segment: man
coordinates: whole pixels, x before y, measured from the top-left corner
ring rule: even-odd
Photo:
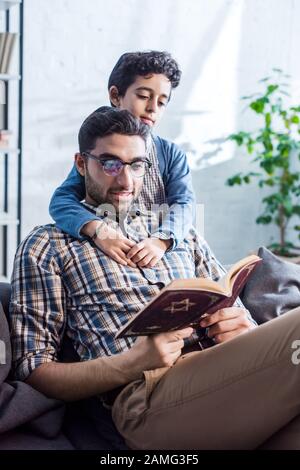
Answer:
[[[184,340],[192,334],[191,328],[135,339],[115,339],[118,329],[155,296],[161,288],[175,278],[208,277],[216,279],[224,272],[204,241],[199,243],[195,235],[186,239],[173,250],[166,253],[153,269],[124,266],[99,251],[91,239],[76,240],[53,225],[46,225],[33,230],[20,246],[16,256],[12,280],[11,325],[15,375],[48,396],[68,401],[95,396],[103,397],[105,393],[121,388],[114,402],[112,412],[114,422],[131,448],[152,449],[254,448],[298,414],[300,402],[299,386],[300,370],[291,363],[290,344],[300,333],[299,309],[260,327],[256,327],[246,311],[239,305],[219,311],[200,321],[217,345],[207,350],[182,355]],[[131,213],[132,204],[138,198],[149,163],[145,157],[148,129],[127,111],[103,108],[86,119],[79,132],[79,152],[75,157],[78,170],[85,178],[86,188],[85,206],[96,213],[117,231],[126,229],[127,236],[137,241],[144,236],[147,225],[141,214]],[[70,338],[82,362],[66,364],[58,361],[64,335]]]

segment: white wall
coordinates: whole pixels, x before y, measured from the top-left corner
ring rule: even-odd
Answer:
[[[73,154],[77,149],[77,131],[83,119],[96,107],[107,102],[106,84],[109,73],[119,56],[125,51],[150,49],[169,50],[179,62],[183,71],[182,81],[159,129],[160,135],[174,140],[185,146],[191,141],[193,177],[198,202],[205,204],[205,235],[219,257],[226,263],[234,261],[262,243],[267,243],[274,230],[255,225],[254,221],[260,209],[260,195],[256,187],[228,188],[224,183],[227,177],[247,167],[245,159],[231,151],[220,154],[215,165],[202,169],[201,152],[205,150],[204,140],[222,136],[234,129],[254,125],[249,116],[240,114],[239,96],[255,91],[257,80],[269,73],[271,67],[281,67],[300,83],[299,47],[300,43],[300,1],[291,0],[57,0],[25,0],[24,128],[23,181],[23,237],[35,225],[49,222],[48,204],[53,191],[66,176],[72,165]]]

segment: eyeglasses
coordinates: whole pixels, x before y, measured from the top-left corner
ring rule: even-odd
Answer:
[[[122,171],[125,165],[129,166],[132,176],[139,178],[144,176],[147,171],[151,168],[152,164],[149,160],[145,158],[141,158],[130,163],[124,162],[116,158],[112,158],[102,159],[87,152],[82,152],[82,155],[88,158],[90,158],[98,162],[102,167],[105,174],[109,176],[118,176]]]

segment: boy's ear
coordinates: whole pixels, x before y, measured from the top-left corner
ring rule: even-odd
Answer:
[[[120,99],[118,89],[115,85],[114,85],[110,87],[109,92],[109,97],[110,101],[115,107],[119,107],[120,105]]]
[[[77,152],[74,157],[75,161],[75,164],[77,169],[81,176],[85,176],[85,160],[81,153]]]

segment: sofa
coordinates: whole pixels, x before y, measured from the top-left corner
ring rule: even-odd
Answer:
[[[13,380],[10,373],[11,356],[9,330],[7,318],[9,310],[10,290],[10,285],[6,283],[0,283],[0,341],[5,343],[6,351],[6,361],[1,360],[0,354],[0,450],[30,449],[61,450],[124,450],[128,449],[113,423],[110,411],[102,406],[101,402],[96,398],[73,403],[67,405],[44,396],[25,383]],[[261,248],[258,253],[263,260],[250,279],[241,295],[241,299],[259,324],[263,323],[300,305],[300,266],[281,261],[265,248]],[[298,437],[300,433],[300,417],[296,417],[289,429],[289,435],[284,429],[273,436],[270,445],[267,441],[260,449],[276,448],[281,449],[300,449],[300,441]],[[61,360],[68,362],[78,360],[70,344],[66,339],[63,347]]]

